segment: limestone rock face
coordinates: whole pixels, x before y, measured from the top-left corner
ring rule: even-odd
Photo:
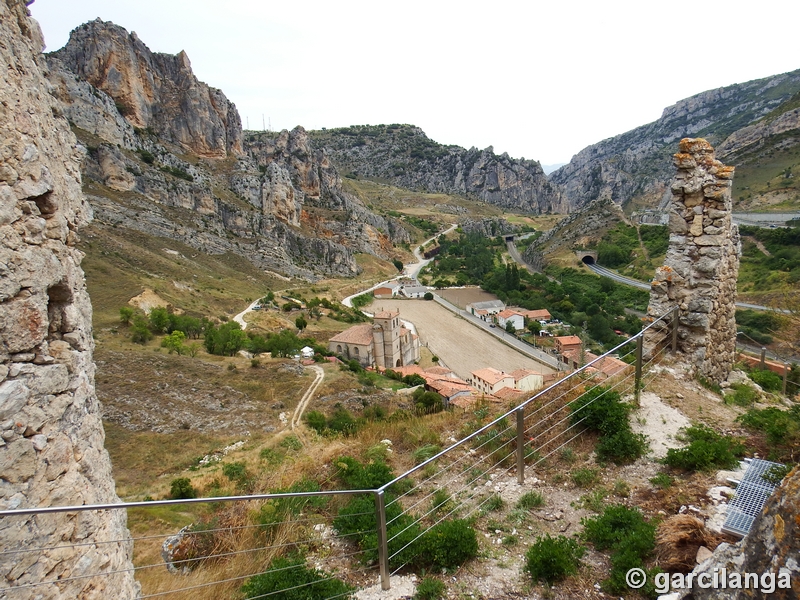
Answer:
[[[67,69],[111,97],[130,124],[141,129],[151,129],[161,137],[175,143],[200,156],[221,158],[230,154],[239,155],[243,152],[240,116],[235,107],[220,90],[212,88],[198,80],[193,73],[189,59],[185,52],[173,55],[152,52],[137,36],[112,23],[98,19],[74,29],[67,45],[54,54]]]
[[[538,161],[512,158],[507,154],[497,155],[491,146],[482,150],[440,145],[429,139],[420,128],[409,125],[382,125],[345,128],[313,132],[314,142],[325,148],[340,169],[348,169],[361,176],[387,179],[399,186],[435,193],[459,194],[491,204],[519,211],[532,213],[567,212],[568,205],[559,187],[551,184]]]
[[[680,141],[680,152],[673,157],[677,172],[671,186],[672,200],[670,207],[670,243],[664,265],[657,270],[652,284],[648,315],[653,318],[663,315],[675,306],[679,307],[678,346],[698,373],[716,384],[726,380],[734,363],[736,334],[735,307],[740,248],[738,229],[731,221],[731,188],[734,169],[714,159],[714,150],[706,140],[687,138]],[[655,330],[644,341],[650,348],[660,343],[663,332]]]
[[[91,214],[81,191],[80,163],[82,155],[65,119],[55,116],[59,112],[40,68],[42,41],[37,23],[30,19],[23,0],[1,0],[0,5],[0,54],[5,67],[0,74],[0,298],[0,506],[4,510],[29,507],[62,506],[117,502],[94,383],[91,308],[80,263],[83,255],[76,249],[76,228],[86,222]],[[139,591],[131,573],[131,543],[113,541],[129,538],[124,511],[36,516],[3,517],[0,521],[0,543],[5,551],[61,546],[66,548],[0,556],[0,596],[16,598],[134,598]],[[11,592],[12,587],[73,577],[80,572],[90,576]]]

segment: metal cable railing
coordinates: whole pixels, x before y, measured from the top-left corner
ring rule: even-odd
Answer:
[[[677,312],[671,311],[637,334],[504,413],[376,489],[284,493],[62,507],[28,508],[0,512],[0,519],[21,518],[39,515],[205,503],[264,502],[297,499],[372,496],[375,509],[346,515],[356,522],[372,523],[376,526],[338,533],[333,527],[334,511],[287,504],[260,523],[240,523],[179,532],[179,542],[198,540],[193,554],[172,556],[171,567],[188,575],[169,584],[175,589],[147,589],[141,598],[196,597],[210,588],[229,591],[241,589],[244,582],[256,576],[293,574],[305,568],[305,563],[272,568],[273,558],[304,548],[326,547],[346,569],[349,580],[379,571],[382,588],[388,589],[390,575],[406,567],[425,532],[456,515],[464,518],[490,509],[495,492],[480,481],[490,482],[499,474],[516,473],[519,485],[524,482],[526,466],[534,467],[587,433],[586,418],[573,409],[575,400],[602,387],[602,391],[581,407],[581,411],[611,392],[634,397],[638,403],[639,392],[652,381],[651,369],[669,348],[669,343],[658,343],[645,359],[642,354],[643,338],[653,328],[664,334],[660,342],[669,342],[668,325],[675,326]],[[58,553],[65,548],[100,548],[116,544],[148,545],[152,549],[175,534],[164,534],[70,544],[4,548],[0,553],[0,561],[12,561],[34,553]],[[166,565],[151,559],[127,569],[30,582],[4,587],[0,581],[0,594],[68,584],[95,577],[131,572],[138,575]],[[319,571],[314,581],[250,595],[246,600],[277,596],[287,592],[332,581],[336,575]],[[600,382],[596,367],[610,356],[627,363],[633,355],[637,364],[618,369],[617,374]],[[232,571],[222,567],[212,581],[206,581],[198,565],[237,562],[247,564]],[[422,471],[427,475],[406,488],[399,485]],[[396,495],[386,493],[398,487],[404,490]],[[321,525],[328,531],[326,536],[315,529]],[[203,539],[214,539],[214,543],[203,547]],[[367,539],[377,540],[377,546],[363,543]],[[347,596],[345,591],[331,597]],[[393,514],[387,520],[387,509]]]

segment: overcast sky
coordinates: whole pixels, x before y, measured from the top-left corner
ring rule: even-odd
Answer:
[[[541,2],[534,0],[455,1],[249,0],[227,3],[216,0],[36,0],[29,9],[42,26],[48,51],[63,47],[72,28],[100,16],[136,33],[152,51],[173,53],[186,50],[198,79],[222,90],[237,106],[245,126],[260,130],[263,122],[277,130],[301,125],[310,130],[362,124],[410,123],[419,126],[436,142],[486,148],[551,164],[566,162],[583,147],[658,119],[665,107],[701,91],[799,69],[796,28],[800,15],[800,2],[786,0],[670,2],[639,0]]]

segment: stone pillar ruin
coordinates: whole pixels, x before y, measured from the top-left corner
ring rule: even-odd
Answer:
[[[0,510],[117,502],[94,383],[92,312],[82,269],[76,228],[90,220],[90,209],[81,191],[80,164],[83,156],[65,118],[60,117],[42,72],[42,37],[37,23],[29,17],[25,0],[0,0],[0,54],[4,66],[0,76]],[[138,585],[134,580],[124,510],[0,517],[0,596],[16,600],[32,598],[128,599],[138,596]]]
[[[736,325],[735,308],[740,248],[738,228],[731,220],[731,190],[734,168],[723,164],[715,159],[713,147],[704,139],[684,138],[680,143],[680,151],[673,156],[677,172],[671,186],[672,196],[669,219],[670,241],[664,265],[657,270],[651,288],[648,316],[654,320],[677,306],[679,310],[678,323],[678,349],[696,373],[715,383],[726,381],[735,360]],[[652,353],[656,347],[665,343],[665,328],[654,328],[645,339],[646,352]]]

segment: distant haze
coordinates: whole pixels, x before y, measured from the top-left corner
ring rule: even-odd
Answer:
[[[315,129],[364,124],[416,124],[438,143],[485,148],[550,164],[564,163],[586,146],[657,119],[665,107],[701,91],[798,69],[796,38],[781,29],[800,20],[800,3],[765,0],[757,3],[713,0],[692,4],[690,11],[681,4],[633,1],[543,3],[502,1],[491,3],[408,0],[400,4],[359,0],[286,2],[244,0],[228,5],[209,0],[139,0],[131,2],[100,0],[38,0],[29,8],[41,24],[49,50],[66,44],[70,29],[100,16],[134,32],[154,51],[172,54],[185,50],[199,79],[222,90],[238,107],[244,124],[253,129],[303,127]]]
[[[548,175],[568,163],[557,163],[559,164],[554,164],[548,165],[542,164],[541,166],[544,172]]]

